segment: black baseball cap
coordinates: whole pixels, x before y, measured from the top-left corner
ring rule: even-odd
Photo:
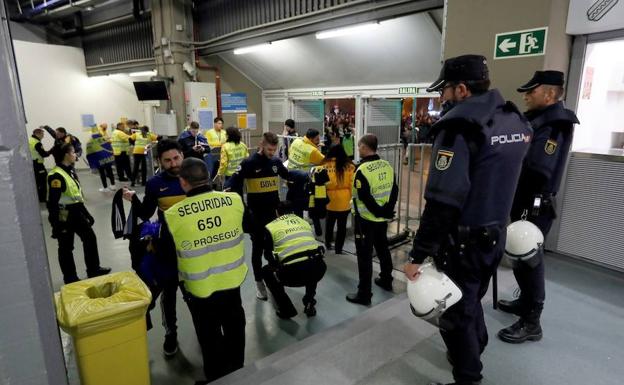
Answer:
[[[489,80],[489,71],[487,65],[487,61],[485,57],[481,55],[462,55],[445,60],[438,79],[427,88],[427,92],[432,92],[440,90],[446,82]]]
[[[536,71],[533,77],[528,82],[517,89],[518,92],[523,93],[531,90],[541,85],[545,85],[564,86],[564,74],[560,71],[548,70],[546,71]]]

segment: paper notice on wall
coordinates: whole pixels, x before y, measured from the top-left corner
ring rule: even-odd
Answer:
[[[221,93],[222,113],[247,113],[247,98],[246,93]]]
[[[198,117],[200,128],[200,129],[204,130],[213,128],[213,125],[214,113],[212,109],[198,109]]]
[[[90,130],[92,127],[96,125],[95,121],[94,114],[82,114],[81,117],[82,124],[82,128],[86,130]]]
[[[247,114],[247,129],[252,129],[252,130],[257,128],[256,124],[257,120],[256,114]]]
[[[240,129],[246,129],[247,127],[247,114],[237,114],[237,127]]]
[[[591,93],[593,81],[594,69],[593,67],[587,66],[585,69],[584,73],[583,80],[582,99],[589,100],[591,97]]]
[[[208,101],[207,97],[200,97],[200,103],[199,107],[202,108],[209,108]]]

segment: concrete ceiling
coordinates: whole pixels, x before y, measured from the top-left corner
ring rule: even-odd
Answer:
[[[441,33],[429,13],[420,13],[381,22],[377,29],[353,35],[321,40],[317,40],[314,35],[309,35],[273,42],[270,49],[236,56],[231,51],[220,56],[264,89],[282,89],[339,86],[373,85],[430,82],[436,79],[440,67]]]

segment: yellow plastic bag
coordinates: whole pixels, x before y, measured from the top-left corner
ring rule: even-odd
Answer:
[[[148,288],[134,272],[120,272],[72,283],[64,286],[55,294],[57,318],[62,329],[74,337],[81,337],[120,327],[132,322],[144,316],[151,301],[151,293]]]

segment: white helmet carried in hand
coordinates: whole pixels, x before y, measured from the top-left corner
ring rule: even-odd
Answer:
[[[544,237],[539,228],[534,224],[526,220],[520,220],[507,225],[507,235],[505,247],[505,254],[507,258],[515,268],[520,264],[525,264],[533,268],[538,265],[541,261],[543,253]]]
[[[407,292],[410,303],[411,310],[414,315],[427,321],[439,327],[439,318],[443,312],[459,301],[462,297],[462,293],[458,286],[445,274],[437,270],[433,263],[429,262],[420,266],[420,276],[414,281],[408,281]]]

